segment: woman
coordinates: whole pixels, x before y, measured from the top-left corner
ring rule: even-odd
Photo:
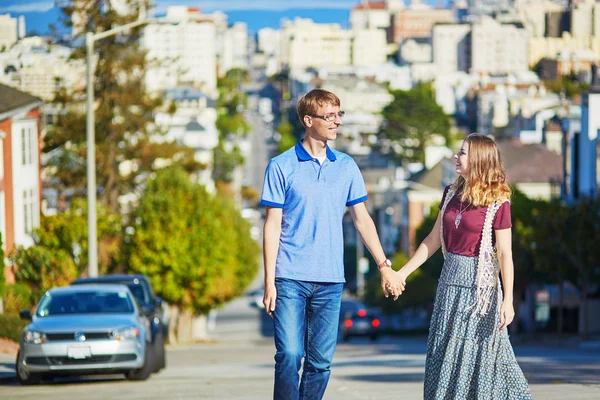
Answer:
[[[446,188],[440,207],[440,212],[434,228],[404,267],[398,272],[404,280],[421,265],[441,246],[445,259],[438,285],[428,339],[424,389],[424,399],[531,399],[530,389],[513,353],[506,327],[514,320],[513,291],[514,271],[511,246],[510,190],[506,183],[506,176],[497,144],[491,138],[473,133],[465,139],[460,150],[455,156],[458,177],[454,184]],[[502,277],[503,297],[499,275]]]

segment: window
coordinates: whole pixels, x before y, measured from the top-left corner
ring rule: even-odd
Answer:
[[[22,165],[27,165],[27,144],[28,142],[26,136],[26,131],[23,127],[21,130],[21,134],[22,154]]]
[[[24,166],[33,164],[33,159],[34,137],[33,132],[31,128],[21,128],[21,137],[22,159],[22,165]]]
[[[31,227],[30,229],[31,223],[29,213],[28,198],[27,191],[23,191],[23,198],[24,218],[24,229],[27,234],[31,233]]]
[[[39,222],[35,212],[36,198],[35,189],[32,188],[23,190],[23,225],[25,233],[30,234],[33,232],[33,229],[39,226]]]

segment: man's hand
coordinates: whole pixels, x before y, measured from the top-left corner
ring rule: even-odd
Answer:
[[[271,284],[272,285],[266,285],[264,291],[263,304],[268,315],[272,318],[274,313],[276,304],[277,292],[275,285]]]
[[[404,277],[400,274],[388,267],[384,267],[380,269],[381,275],[381,284],[385,297],[391,295],[394,297],[394,301],[396,301],[403,291],[405,287],[406,282]]]

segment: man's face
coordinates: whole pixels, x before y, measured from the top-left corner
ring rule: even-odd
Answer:
[[[337,136],[337,128],[343,123],[339,115],[341,107],[332,105],[322,105],[313,116],[305,116],[305,124],[307,127],[309,132],[314,139],[321,140],[335,140]],[[325,120],[326,117],[329,121]]]

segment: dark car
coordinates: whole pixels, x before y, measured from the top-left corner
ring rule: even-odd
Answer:
[[[343,341],[348,341],[350,337],[364,336],[368,337],[372,340],[377,340],[380,332],[380,327],[381,323],[375,314],[368,312],[367,308],[362,303],[354,301],[343,301],[340,314],[340,325],[339,329],[341,337]]]
[[[148,320],[150,327],[150,339],[152,344],[153,358],[155,362],[154,372],[158,371],[166,366],[165,344],[165,336],[167,335],[168,329],[163,319],[162,299],[154,295],[151,285],[147,277],[143,275],[111,274],[97,277],[93,277],[80,278],[72,282],[71,285],[90,284],[121,284],[127,286],[133,295],[142,314]]]

